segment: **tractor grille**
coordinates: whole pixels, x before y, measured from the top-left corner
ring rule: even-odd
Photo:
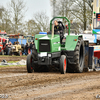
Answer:
[[[50,41],[48,40],[40,40],[39,43],[39,51],[42,52],[50,52]]]

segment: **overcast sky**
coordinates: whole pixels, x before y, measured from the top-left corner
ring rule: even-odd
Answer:
[[[26,13],[25,20],[28,20],[32,18],[34,13],[43,11],[46,12],[50,19],[51,19],[51,12],[52,10],[50,4],[50,0],[23,0],[26,4],[27,9],[28,9]],[[12,0],[0,0],[0,6],[3,6],[7,8],[7,3],[11,1]]]

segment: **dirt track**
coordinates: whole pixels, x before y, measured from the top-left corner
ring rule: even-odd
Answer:
[[[0,62],[5,59],[7,61],[19,61],[23,59],[26,60],[26,56],[0,56]]]
[[[0,94],[8,94],[8,96],[9,96],[7,100],[44,100],[96,100],[96,95],[99,94],[100,94],[100,72],[96,72],[80,73],[67,73],[64,75],[62,75],[58,72],[50,72],[34,73],[30,73],[32,74],[27,73],[26,68],[27,67],[12,67],[8,68],[0,68]]]

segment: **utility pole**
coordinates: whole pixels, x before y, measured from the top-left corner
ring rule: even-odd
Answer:
[[[84,21],[84,32],[86,29],[86,23],[87,25],[86,20],[86,3],[85,5],[86,1],[87,0],[83,0],[83,7],[84,11],[83,15]]]

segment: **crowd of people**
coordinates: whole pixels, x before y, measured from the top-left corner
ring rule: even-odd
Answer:
[[[25,55],[29,54],[28,53],[28,50],[30,50],[32,54],[32,52],[33,42],[29,42],[31,43],[26,43],[24,53],[25,51]]]
[[[26,43],[26,45],[24,45],[22,53],[26,55],[28,55],[29,52],[27,51],[30,51],[32,53],[33,42],[29,42],[31,43]],[[12,44],[9,40],[9,42],[7,46],[8,50],[7,48],[7,54],[5,55],[10,55],[10,51],[12,50],[12,45],[18,45],[20,43],[15,44],[17,43]]]

